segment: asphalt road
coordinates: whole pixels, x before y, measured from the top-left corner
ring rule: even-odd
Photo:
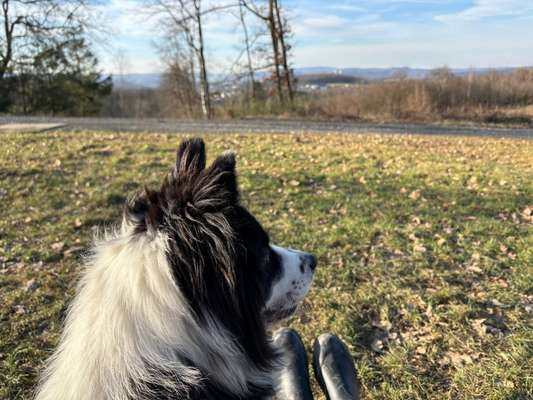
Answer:
[[[10,124],[44,124],[61,125],[51,130],[73,131],[80,130],[127,132],[201,133],[331,133],[336,132],[357,134],[364,133],[437,135],[458,136],[472,136],[533,139],[533,129],[476,127],[458,127],[422,124],[379,124],[352,122],[316,121],[302,119],[296,120],[254,119],[221,121],[203,121],[160,119],[91,118],[19,117],[0,116],[0,126]]]

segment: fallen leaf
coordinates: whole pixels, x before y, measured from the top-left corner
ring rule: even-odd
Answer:
[[[467,267],[467,271],[468,271],[475,273],[480,274],[484,271],[482,269],[475,265],[471,265]]]
[[[412,192],[411,192],[409,196],[411,199],[416,201],[417,200],[420,198],[421,194],[420,190],[416,190]]]
[[[465,365],[470,364],[473,362],[472,358],[469,354],[463,353],[451,352],[446,353],[446,354],[449,358],[452,364],[456,367],[461,367]]]
[[[415,252],[420,253],[424,253],[428,250],[423,245],[419,244],[415,244],[414,248],[413,248]]]
[[[61,251],[64,247],[65,243],[63,242],[57,242],[53,244],[52,243],[51,248],[55,251]]]
[[[15,305],[14,308],[15,313],[18,314],[26,314],[27,312],[24,306],[22,305]]]
[[[33,278],[26,282],[25,286],[24,284],[25,290],[26,292],[35,290],[38,286],[38,284],[35,278]]]
[[[472,320],[471,324],[473,329],[475,330],[478,335],[478,336],[482,337],[486,336],[487,332],[486,326],[485,323],[485,318],[481,318],[483,319],[476,319]]]

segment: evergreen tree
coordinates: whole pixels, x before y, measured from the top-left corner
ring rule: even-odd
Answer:
[[[71,39],[50,47],[45,47],[35,52],[35,56],[30,67],[15,74],[11,77],[16,91],[13,103],[10,108],[11,112],[31,114],[43,114],[81,116],[98,114],[101,108],[104,97],[110,94],[112,89],[112,82],[111,77],[103,77],[98,70],[98,61],[85,40],[79,35],[73,35]]]

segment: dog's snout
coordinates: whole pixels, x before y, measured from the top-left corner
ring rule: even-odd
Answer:
[[[301,256],[301,260],[303,268],[302,269],[304,273],[305,269],[305,268],[309,268],[312,271],[314,271],[316,267],[317,263],[316,258],[312,255],[307,253]]]

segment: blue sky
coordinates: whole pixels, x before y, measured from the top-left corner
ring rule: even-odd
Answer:
[[[445,65],[453,67],[496,67],[533,65],[533,0],[356,0],[352,1],[322,0],[281,0],[290,16],[294,35],[294,65],[298,67],[321,66],[344,67],[389,67],[398,66],[421,67],[437,67]],[[107,45],[98,51],[105,72],[117,72],[116,53],[121,50],[127,60],[127,72],[157,72],[162,70],[154,43],[160,33],[155,21],[146,18],[140,11],[140,0],[109,0],[100,10],[113,31]],[[239,45],[242,41],[237,22],[229,13],[215,17],[209,17],[206,25],[208,57],[213,69],[220,72],[227,70],[239,52]],[[205,0],[221,4],[231,0]]]

